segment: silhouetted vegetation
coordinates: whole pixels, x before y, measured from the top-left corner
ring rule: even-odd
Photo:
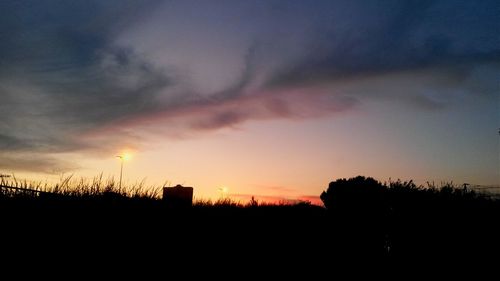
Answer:
[[[449,183],[437,187],[429,182],[427,187],[418,186],[411,181],[392,181],[383,184],[373,179],[359,176],[351,179],[340,179],[330,183],[328,189],[320,195],[335,224],[339,229],[349,229],[346,233],[339,235],[343,239],[354,241],[354,246],[344,250],[351,252],[383,254],[389,256],[425,256],[429,258],[444,257],[460,257],[473,256],[480,257],[486,254],[493,254],[498,245],[497,230],[494,222],[500,218],[500,201],[492,199]]]
[[[382,183],[362,176],[349,179],[340,179],[330,183],[326,191],[321,194],[325,207],[316,206],[307,201],[296,204],[269,204],[252,200],[245,204],[226,198],[214,201],[196,199],[191,208],[173,208],[161,200],[161,187],[146,187],[141,183],[119,190],[113,181],[105,181],[100,177],[87,181],[77,181],[63,180],[60,184],[51,186],[12,181],[3,183],[20,189],[0,188],[0,211],[2,215],[3,238],[12,239],[37,237],[37,248],[52,245],[71,245],[71,249],[84,251],[98,247],[110,247],[118,249],[124,244],[137,246],[146,241],[154,240],[151,247],[180,256],[193,251],[204,254],[219,251],[235,252],[251,249],[265,255],[264,260],[278,258],[290,261],[299,259],[320,264],[327,263],[333,257],[364,259],[370,257],[380,257],[379,261],[399,261],[401,257],[424,257],[429,259],[441,257],[482,257],[498,249],[498,231],[496,227],[500,212],[500,202],[452,184],[419,186],[410,181],[392,181]]]

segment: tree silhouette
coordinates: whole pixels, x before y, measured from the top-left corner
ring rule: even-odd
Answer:
[[[334,252],[352,255],[360,255],[364,256],[375,255],[379,255],[387,253],[387,227],[389,210],[386,198],[387,188],[383,185],[374,179],[369,177],[358,176],[350,179],[339,179],[330,183],[328,189],[319,196],[331,215],[330,224],[336,229],[329,243],[334,247]]]
[[[371,215],[374,212],[378,213],[382,211],[387,207],[386,196],[387,189],[381,183],[370,177],[357,176],[349,179],[339,179],[330,183],[328,189],[322,193],[320,197],[327,209],[339,211],[346,211],[354,213],[365,212],[369,212]]]

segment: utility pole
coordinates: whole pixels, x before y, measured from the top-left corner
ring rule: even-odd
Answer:
[[[465,194],[467,191],[467,186],[471,184],[468,183],[464,183],[463,186],[463,190]]]

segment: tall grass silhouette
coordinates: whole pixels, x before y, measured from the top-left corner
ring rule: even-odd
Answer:
[[[157,200],[161,199],[161,186],[145,186],[145,180],[120,188],[118,186],[113,178],[104,179],[102,174],[90,179],[82,178],[74,180],[72,175],[62,178],[59,183],[52,185],[40,182],[24,180],[18,180],[14,177],[8,180],[2,180],[1,185],[8,188],[0,189],[0,196],[10,198],[15,198],[21,196],[24,198],[28,197],[37,198],[44,194],[50,194],[56,197],[76,198],[85,199],[113,195],[126,198],[135,199],[146,199]]]
[[[61,245],[61,240],[70,245],[92,241],[90,247],[114,245],[117,249],[132,241],[148,241],[155,237],[155,247],[167,252],[182,255],[195,244],[197,254],[221,251],[237,256],[233,247],[242,246],[267,254],[270,248],[283,260],[308,257],[308,261],[323,262],[323,255],[329,257],[377,257],[385,261],[397,260],[401,257],[418,257],[433,258],[479,256],[494,254],[499,247],[499,233],[495,223],[500,217],[500,201],[450,183],[417,185],[412,181],[391,180],[383,183],[367,177],[334,180],[321,195],[325,207],[313,205],[309,202],[271,204],[253,199],[245,204],[225,197],[218,200],[196,199],[190,208],[171,208],[161,198],[161,186],[147,186],[144,181],[118,188],[113,179],[105,179],[100,175],[91,179],[77,179],[66,177],[54,185],[12,179],[2,181],[2,185],[10,187],[0,189],[0,212],[2,216],[0,224],[11,239],[28,235],[35,235],[55,245]],[[95,233],[103,233],[109,239],[101,241]],[[73,238],[61,238],[61,234],[70,232]]]

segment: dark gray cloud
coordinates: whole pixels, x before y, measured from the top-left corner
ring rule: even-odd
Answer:
[[[0,6],[0,32],[2,40],[0,47],[0,117],[1,121],[0,126],[0,150],[9,151],[63,152],[94,147],[77,139],[79,134],[125,116],[139,115],[143,112],[155,111],[156,106],[154,100],[156,92],[170,83],[166,73],[143,60],[131,50],[114,47],[109,43],[113,34],[131,24],[138,18],[146,14],[146,10],[152,7],[153,1],[140,2],[136,1],[48,1],[43,3],[38,1],[1,1]],[[55,165],[56,160],[49,160],[45,166]]]
[[[29,171],[50,174],[61,174],[79,168],[79,166],[74,163],[42,153],[33,152],[25,153],[10,153],[0,152],[0,169],[10,171],[20,170],[21,171]]]
[[[15,150],[19,148],[25,148],[26,146],[23,141],[16,138],[8,135],[4,135],[0,134],[0,150]]]
[[[495,95],[500,68],[499,5],[496,1],[318,1],[312,4],[301,1],[223,1],[209,2],[173,1],[26,1],[0,1],[0,161],[4,168],[51,171],[72,167],[49,156],[55,153],[80,151],[101,152],[121,144],[134,145],[141,141],[143,135],[151,133],[175,135],[237,126],[246,121],[279,118],[310,118],[349,110],[370,99],[390,99],[428,110],[444,109],[458,92],[486,96]],[[36,155],[32,165],[22,162],[27,152]]]
[[[474,3],[467,1],[365,1],[358,3],[354,1],[341,10],[336,10],[331,17],[324,17],[316,31],[311,33],[303,56],[299,61],[283,65],[268,81],[269,86],[275,86],[306,83],[314,83],[319,81],[371,75],[439,66],[469,66],[483,62],[500,61],[500,38],[494,34],[500,29],[500,24],[497,18],[500,11],[499,5],[493,1]],[[339,22],[338,17],[344,18],[346,22]]]

